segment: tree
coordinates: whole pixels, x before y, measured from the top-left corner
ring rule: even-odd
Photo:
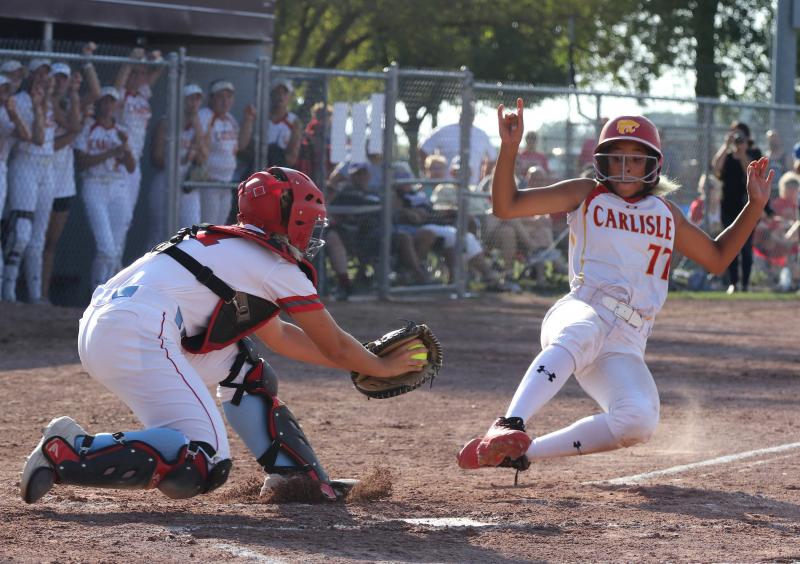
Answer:
[[[685,2],[670,0],[636,0],[626,3],[625,14],[614,13],[612,19],[601,14],[603,25],[596,39],[585,46],[594,51],[594,56],[581,60],[584,80],[590,81],[603,75],[610,76],[617,84],[632,85],[639,92],[649,92],[651,81],[668,68],[695,74],[695,95],[705,97],[736,96],[764,97],[768,94],[770,33],[773,7],[771,0],[689,0]],[[734,89],[736,75],[748,77],[742,90],[737,93]]]

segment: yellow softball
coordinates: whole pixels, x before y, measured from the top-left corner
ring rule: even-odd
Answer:
[[[411,359],[418,360],[426,360],[428,357],[427,349],[426,351],[412,355]],[[421,348],[425,348],[424,344],[418,344],[412,345],[408,347],[408,350],[418,349]]]

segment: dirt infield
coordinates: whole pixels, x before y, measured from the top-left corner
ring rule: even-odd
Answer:
[[[126,430],[138,427],[129,410],[82,372],[75,348],[79,310],[0,304],[0,367],[5,399],[0,415],[4,452],[0,473],[0,561],[176,561],[350,562],[361,561],[466,562],[571,561],[800,561],[800,428],[800,301],[713,301],[670,299],[659,319],[646,355],[662,397],[662,421],[650,443],[623,451],[536,463],[513,488],[513,471],[497,469],[469,473],[456,468],[455,455],[462,442],[483,432],[493,418],[502,413],[528,363],[538,350],[539,322],[554,298],[507,295],[458,302],[358,303],[330,305],[339,323],[360,338],[372,338],[406,319],[427,320],[445,344],[445,367],[434,387],[391,400],[367,400],[353,391],[347,375],[270,357],[281,379],[281,398],[293,409],[333,477],[368,477],[378,494],[339,504],[267,504],[258,499],[259,468],[233,435],[234,471],[226,486],[209,495],[175,503],[156,491],[128,492],[57,487],[39,503],[29,507],[18,498],[18,477],[24,458],[39,438],[41,428],[55,415],[70,414],[92,432]],[[598,410],[572,380],[528,427],[534,434],[550,431]],[[787,448],[618,485],[589,484],[781,445]]]

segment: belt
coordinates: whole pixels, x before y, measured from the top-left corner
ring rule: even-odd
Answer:
[[[623,320],[638,330],[644,325],[644,321],[640,314],[633,308],[630,305],[615,299],[610,296],[603,296],[601,300],[602,305],[614,313],[614,315]]]

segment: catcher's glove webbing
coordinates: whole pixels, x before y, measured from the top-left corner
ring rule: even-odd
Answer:
[[[430,381],[432,384],[442,365],[443,351],[439,340],[425,324],[417,324],[409,321],[406,327],[389,332],[378,339],[363,345],[372,353],[381,357],[402,346],[416,339],[421,341],[427,351],[427,362],[420,370],[407,372],[397,376],[386,378],[381,378],[356,372],[351,373],[353,383],[358,391],[372,398],[384,399],[407,393]]]

